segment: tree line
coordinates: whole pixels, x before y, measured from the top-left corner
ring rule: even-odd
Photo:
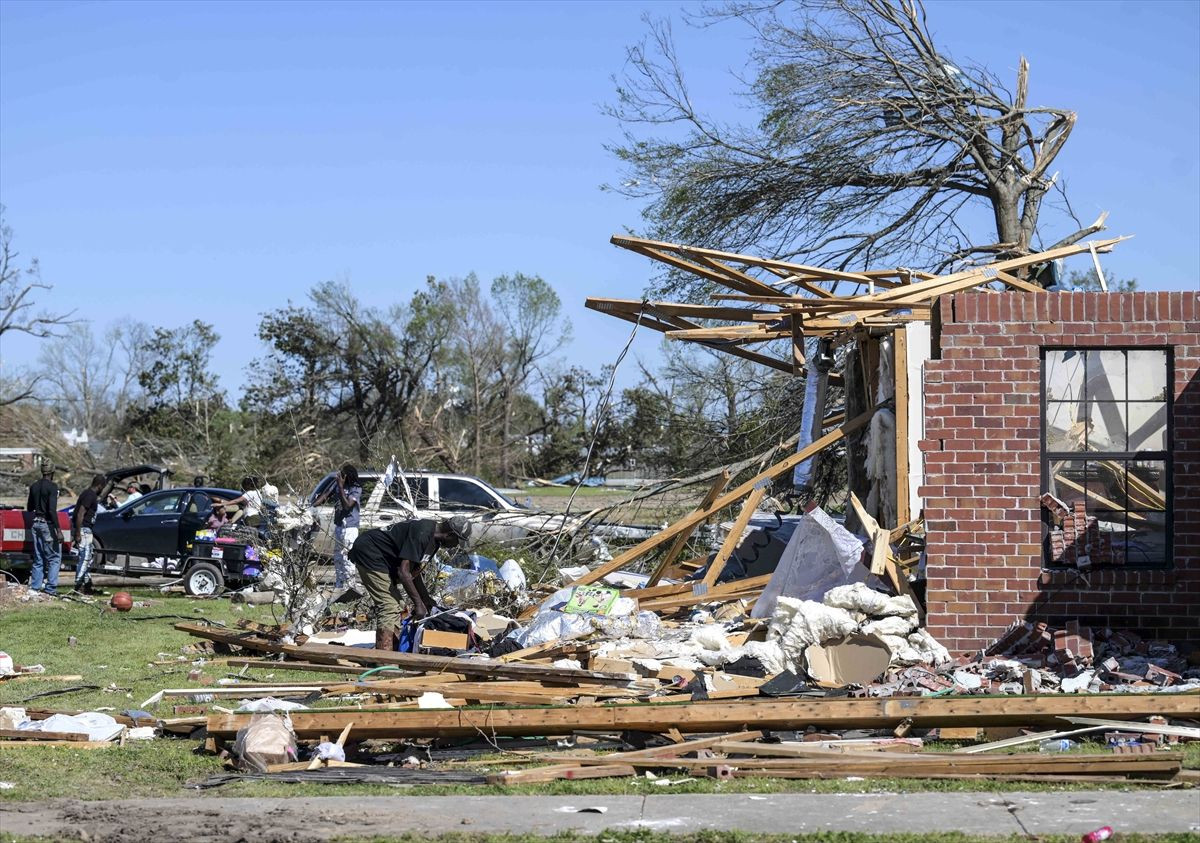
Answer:
[[[792,378],[725,355],[674,343],[664,344],[660,364],[631,363],[621,380],[631,385],[609,391],[611,364],[591,369],[567,363],[562,352],[573,331],[554,286],[539,276],[515,272],[484,283],[474,276],[449,279],[426,278],[407,299],[388,304],[363,302],[346,281],[319,283],[303,299],[262,315],[257,329],[265,353],[250,362],[243,387],[234,391],[223,385],[211,366],[220,337],[214,326],[198,319],[177,327],[128,322],[102,331],[82,321],[45,339],[26,394],[10,413],[14,429],[81,473],[122,463],[168,463],[181,475],[201,474],[223,484],[253,472],[300,489],[316,474],[345,460],[381,469],[394,453],[406,467],[475,474],[504,487],[581,472],[590,450],[589,474],[625,470],[644,477],[679,476],[756,454],[795,428],[802,389]],[[90,443],[71,449],[58,432],[87,430]]]

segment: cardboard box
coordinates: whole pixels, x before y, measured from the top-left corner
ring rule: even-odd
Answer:
[[[459,651],[468,649],[469,643],[467,634],[433,630],[423,630],[418,645],[418,649],[449,649]]]
[[[853,633],[841,639],[809,646],[805,651],[806,670],[815,679],[838,686],[853,684],[862,685],[872,682],[881,676],[890,664],[891,654],[887,646],[878,636]]]

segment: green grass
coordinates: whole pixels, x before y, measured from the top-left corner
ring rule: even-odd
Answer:
[[[457,833],[433,836],[407,834],[395,837],[339,838],[340,843],[418,843],[423,840],[438,843],[526,843],[530,841],[553,841],[557,843],[1027,843],[1032,838],[1022,834],[987,836],[953,832],[928,834],[840,832],[830,831],[795,834],[766,834],[731,831],[700,831],[680,834],[645,830],[612,830],[594,834],[567,832],[548,837],[526,835]],[[1195,843],[1196,836],[1181,833],[1156,835],[1135,833],[1122,835],[1117,839],[1122,843]],[[1041,843],[1078,843],[1078,835],[1038,835],[1035,839]]]
[[[187,678],[191,660],[163,668],[149,665],[163,653],[174,655],[197,640],[174,630],[175,617],[136,622],[137,616],[174,615],[235,623],[239,617],[273,623],[270,607],[235,607],[227,601],[164,596],[150,590],[134,592],[135,599],[152,601],[152,605],[121,614],[72,602],[0,606],[0,646],[19,664],[42,663],[49,674],[82,674],[81,682],[0,681],[0,704],[66,710],[107,708],[119,711],[133,708],[165,687],[192,687]],[[5,745],[0,751],[0,780],[15,783],[15,788],[0,790],[0,801],[24,801],[66,796],[99,799],[129,796],[180,795],[185,784],[222,771],[219,758],[196,753],[198,741],[170,738],[93,750]],[[915,791],[1004,792],[1039,790],[1128,789],[1138,784],[1048,784],[1023,782],[881,779],[782,780],[741,778],[725,783],[703,778],[670,787],[656,787],[642,777],[558,782],[512,787],[450,785],[397,788],[384,785],[321,785],[245,782],[203,792],[212,796],[297,796],[406,794],[436,796],[470,794],[555,795],[662,794]],[[313,683],[329,676],[293,671],[256,669],[246,673],[254,679]],[[102,689],[75,692],[21,703],[22,699],[43,691],[59,689],[77,684],[94,684]],[[202,674],[214,681],[236,670],[218,662],[202,666]],[[479,770],[491,771],[505,769],[505,757],[494,754],[480,758]],[[1185,767],[1200,768],[1200,742],[1185,745]],[[179,698],[151,708],[155,715],[172,717],[172,704],[190,704]],[[1106,752],[1104,746],[1084,744],[1080,752]],[[76,646],[67,645],[69,635],[79,640]],[[669,773],[671,779],[686,778],[682,773]]]

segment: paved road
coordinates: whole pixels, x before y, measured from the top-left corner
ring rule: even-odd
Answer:
[[[160,843],[200,840],[322,841],[339,836],[383,836],[407,831],[434,834],[450,832],[531,832],[546,835],[565,830],[650,829],[679,833],[704,829],[791,833],[837,830],[882,833],[952,831],[999,835],[1080,834],[1108,824],[1118,832],[1200,832],[1200,790],[1164,792],[968,793],[862,794],[690,795],[542,797],[538,796],[227,798],[219,796],[89,802],[58,800],[41,803],[0,803],[0,829],[9,834],[75,838],[84,829],[88,840],[127,843],[152,839]],[[606,809],[603,813],[579,812],[596,806]]]

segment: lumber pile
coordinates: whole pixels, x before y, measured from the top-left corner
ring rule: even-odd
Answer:
[[[692,777],[999,779],[1060,782],[1187,779],[1172,741],[1200,739],[1200,729],[1167,723],[1165,717],[1185,721],[1200,714],[1195,693],[997,696],[761,696],[762,679],[726,674],[721,688],[700,699],[679,689],[696,686],[697,675],[677,668],[648,666],[596,655],[589,645],[577,643],[531,648],[527,660],[428,656],[313,643],[291,644],[257,630],[234,631],[181,623],[179,630],[259,657],[233,661],[312,673],[314,682],[245,685],[263,692],[303,687],[310,705],[286,714],[286,732],[301,745],[334,747],[336,758],[302,750],[302,760],[271,764],[260,774],[286,776],[319,769],[371,770],[386,760],[390,745],[422,746],[423,762],[406,753],[406,762],[432,774],[465,764],[494,784],[511,785],[552,781],[641,776],[646,773]],[[202,717],[209,749],[223,752],[265,715],[224,710]],[[1002,728],[1018,736],[953,752],[925,752],[921,735],[933,729],[975,737]],[[1111,755],[1027,752],[1034,744],[1101,735],[1116,748]],[[436,761],[441,741],[474,743],[476,755],[510,747],[502,767],[466,757]],[[666,745],[627,750],[618,736],[656,735]],[[581,666],[551,663],[569,651]],[[357,678],[340,671],[390,669]],[[529,751],[532,738],[543,738],[545,749]],[[608,740],[589,749],[578,741]],[[565,742],[566,750],[550,749],[555,739]]]
[[[453,709],[407,710],[316,710],[292,712],[290,721],[301,739],[336,733],[353,719],[357,739],[494,736],[559,736],[582,732],[645,732],[663,734],[673,729],[684,734],[720,732],[747,725],[769,730],[838,729],[895,729],[907,721],[917,728],[1054,724],[1063,716],[1100,716],[1112,720],[1134,720],[1152,716],[1195,717],[1199,698],[1193,695],[1120,694],[1116,695],[1006,697],[920,697],[889,699],[767,699],[673,703],[610,704],[583,706],[469,706]],[[231,738],[249,722],[250,714],[217,714],[207,718],[208,735]]]

